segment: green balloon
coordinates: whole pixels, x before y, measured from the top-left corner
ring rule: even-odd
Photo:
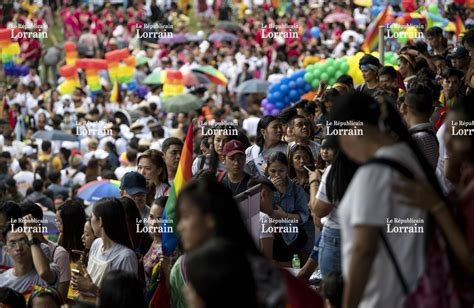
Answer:
[[[328,71],[326,71],[329,76],[334,76],[335,72],[336,72],[336,68],[334,66],[330,66],[327,70]]]
[[[307,66],[306,70],[307,68],[307,71],[311,71],[314,70],[315,67],[314,64],[310,64],[312,65]]]
[[[311,72],[307,72],[304,76],[304,80],[308,83],[311,83],[312,79],[313,81],[314,76]]]
[[[314,78],[320,78],[321,76],[321,69],[315,69],[312,74],[313,74]]]
[[[408,38],[406,36],[402,36],[398,38],[398,42],[403,45],[407,43],[408,42]]]
[[[325,72],[321,74],[321,80],[326,80],[326,82],[329,78],[329,75]]]
[[[336,78],[332,78],[330,79],[329,79],[328,83],[329,85],[333,85],[336,81]]]
[[[312,82],[311,84],[313,88],[314,90],[314,88],[318,88],[319,86],[320,80],[316,78],[312,81]]]
[[[335,62],[333,58],[329,58],[326,62],[326,64],[329,64],[327,65],[332,66],[334,63]]]
[[[430,4],[428,7],[428,11],[433,14],[437,15],[438,13],[438,5],[436,4]]]
[[[336,71],[335,76],[336,79],[340,77],[340,76],[344,74],[341,70],[337,70],[339,71]]]
[[[401,31],[401,28],[400,24],[396,23],[393,23],[390,27],[390,31],[392,34],[399,33],[397,32]]]
[[[344,74],[346,74],[348,72],[349,68],[349,66],[347,62],[345,62],[341,64],[340,71]]]

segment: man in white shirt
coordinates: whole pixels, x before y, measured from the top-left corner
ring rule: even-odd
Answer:
[[[4,230],[3,235],[6,240],[6,251],[13,261],[13,267],[0,275],[0,287],[8,287],[20,293],[29,293],[34,285],[57,287],[60,273],[59,267],[53,263],[49,263],[49,260],[41,248],[41,241],[30,232],[25,233],[19,228],[8,223]],[[26,223],[24,228],[28,230],[32,230],[37,227],[30,223]],[[23,219],[33,220],[32,215],[27,215]]]
[[[14,178],[17,184],[18,190],[23,196],[26,196],[26,191],[27,193],[28,188],[32,187],[33,181],[36,179],[41,179],[41,175],[33,173],[33,167],[31,161],[27,158],[21,158],[19,161],[20,166],[21,170],[19,173],[15,174],[13,178]]]

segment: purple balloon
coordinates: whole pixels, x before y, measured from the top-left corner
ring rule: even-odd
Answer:
[[[274,109],[271,111],[271,115],[273,116],[277,116],[280,112],[280,110],[278,109]]]

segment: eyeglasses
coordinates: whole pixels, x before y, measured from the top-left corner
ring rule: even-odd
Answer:
[[[25,239],[23,239],[16,241],[12,241],[7,244],[7,248],[11,249],[15,249],[17,247],[24,246],[28,245],[28,240],[24,238]]]

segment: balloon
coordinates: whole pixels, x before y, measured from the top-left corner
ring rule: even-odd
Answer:
[[[341,70],[337,70],[339,71],[336,71],[335,76],[334,74],[335,78],[339,78],[342,74],[343,76],[343,72]]]
[[[349,65],[346,63],[342,63],[340,69],[340,70],[343,74],[347,74],[347,73],[349,69]]]
[[[282,102],[277,102],[275,105],[276,108],[280,109],[280,110],[284,108],[284,103]]]
[[[314,77],[314,76],[311,72],[307,72],[304,76],[304,81],[305,81],[309,83],[311,82]]]
[[[279,101],[281,101],[282,97],[282,96],[281,92],[277,91],[273,93],[273,97],[276,102]]]
[[[394,23],[390,25],[390,31],[392,34],[397,33],[401,30],[401,25],[398,23]]]
[[[438,5],[436,4],[430,4],[428,7],[428,12],[434,14],[438,14]]]
[[[333,85],[336,81],[336,78],[332,78],[330,79],[329,79],[328,83],[329,85]]]
[[[273,110],[269,113],[273,116],[277,116],[280,112],[280,110],[276,109]]]
[[[313,76],[315,76],[312,78],[320,78],[321,76],[321,69],[315,69],[313,72]]]
[[[291,89],[295,89],[296,87],[296,83],[293,81],[292,80],[289,84],[289,88]]]
[[[406,36],[402,36],[398,38],[398,42],[403,45],[407,43],[408,42],[408,38]]]
[[[408,27],[405,31],[406,35],[408,39],[413,40],[418,38],[418,32],[416,28],[412,26],[410,27]]]
[[[288,84],[290,82],[290,78],[289,77],[285,77],[281,79],[280,83],[283,84]]]
[[[329,78],[329,75],[326,73],[322,73],[321,76],[321,80],[326,80],[326,82]]]
[[[293,101],[297,100],[299,98],[298,93],[297,91],[293,90],[291,90],[289,94],[289,98]]]
[[[319,86],[320,80],[316,78],[312,81],[312,85],[313,89],[316,88],[320,87]]]
[[[289,90],[289,88],[286,84],[282,84],[280,87],[280,91],[282,94],[286,94]]]
[[[312,88],[311,84],[307,83],[306,83],[304,87],[304,92],[308,92],[312,90]]]
[[[269,92],[271,93],[275,91],[277,91],[277,89],[278,85],[276,84],[272,84],[269,88]]]
[[[299,77],[296,81],[296,83],[299,88],[304,87],[305,83],[304,79],[301,77]]]
[[[315,26],[311,28],[310,32],[312,37],[317,39],[318,38],[320,37],[321,33],[320,28]]]
[[[326,61],[326,65],[330,67],[331,66],[335,63],[335,60],[331,58],[330,58]]]
[[[334,66],[330,66],[327,70],[328,71],[326,71],[329,76],[333,76],[335,74],[336,70]]]

